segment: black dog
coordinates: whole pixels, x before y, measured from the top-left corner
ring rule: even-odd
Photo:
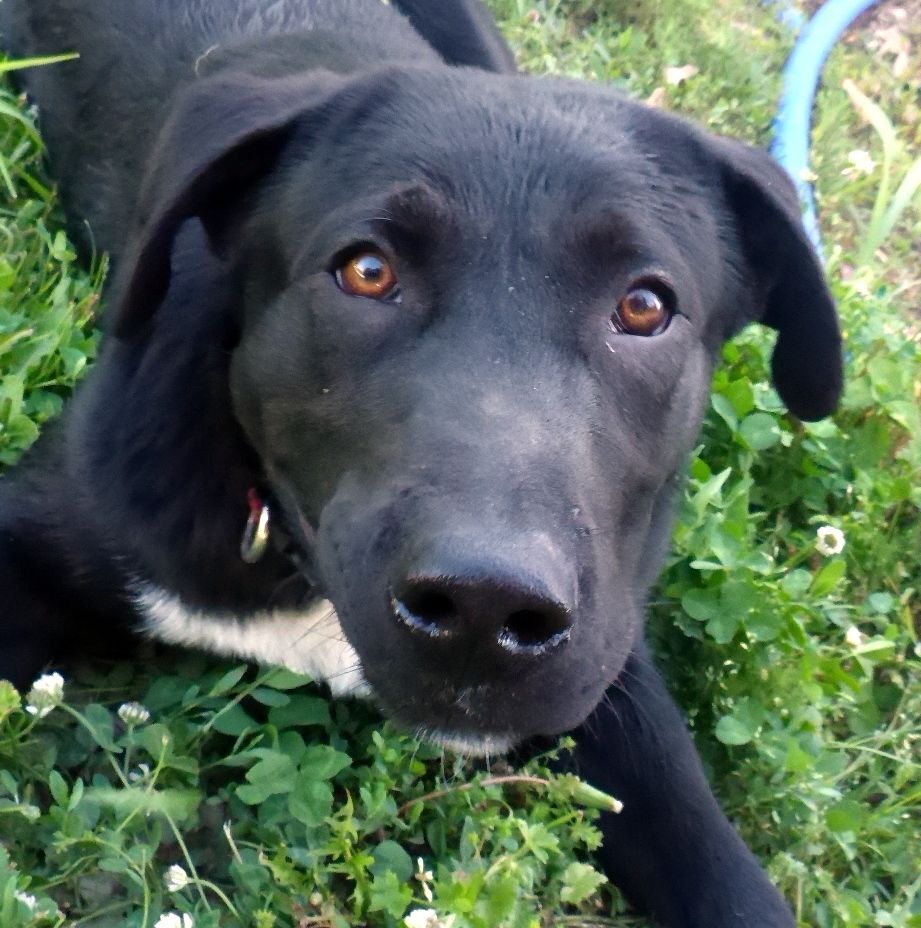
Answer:
[[[580,726],[577,760],[584,776],[624,800],[624,813],[604,820],[606,870],[631,896],[666,926],[791,926],[793,916],[717,807],[679,715],[643,649],[641,607],[667,547],[673,494],[707,402],[710,376],[723,341],[753,319],[779,330],[772,374],[790,411],[809,420],[831,412],[840,390],[840,336],[832,301],[801,227],[793,185],[767,156],[591,85],[516,76],[510,54],[476,0],[2,0],[5,42],[17,55],[79,50],[80,60],[27,75],[71,222],[84,245],[113,255],[107,336],[101,360],[65,416],[4,484],[0,508],[0,673],[24,684],[44,664],[122,629],[308,670],[340,692],[367,691],[391,717],[448,746],[483,753]]]

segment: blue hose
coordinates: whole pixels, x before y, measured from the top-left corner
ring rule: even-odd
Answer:
[[[809,179],[809,155],[812,112],[815,94],[825,60],[830,51],[849,24],[861,13],[878,0],[828,0],[801,31],[784,69],[782,94],[774,127],[774,140],[770,151],[795,181],[804,208],[803,219],[806,231],[821,255],[821,238],[812,189]]]

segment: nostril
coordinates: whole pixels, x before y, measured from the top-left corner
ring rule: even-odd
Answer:
[[[534,578],[523,571],[475,570],[470,568],[448,572],[443,568],[422,572],[416,569],[390,589],[390,615],[393,620],[420,640],[439,641],[438,647],[452,643],[459,646],[476,647],[479,654],[498,657],[497,648],[509,655],[536,658],[564,644],[570,637],[574,619],[572,610],[546,587],[540,578]]]
[[[561,606],[555,606],[544,609],[527,609],[515,611],[509,614],[499,636],[499,642],[502,647],[512,652],[538,654],[554,648],[570,638],[571,620],[568,610]]]
[[[451,597],[436,590],[423,588],[407,590],[402,596],[391,599],[397,619],[412,629],[422,631],[433,637],[444,634],[449,630],[449,625],[457,618],[457,608]]]
[[[431,590],[422,590],[408,593],[403,599],[404,605],[414,614],[425,621],[436,624],[456,615],[456,608],[452,599],[447,595]]]
[[[520,644],[527,646],[539,645],[545,641],[548,636],[545,632],[545,619],[539,612],[532,610],[522,610],[513,613],[509,616],[505,625],[503,631],[514,637]]]

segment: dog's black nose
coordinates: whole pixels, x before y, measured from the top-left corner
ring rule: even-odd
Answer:
[[[495,645],[510,654],[537,656],[563,645],[569,637],[573,622],[572,609],[542,584],[527,576],[495,571],[475,571],[468,568],[461,573],[413,572],[393,593],[391,603],[394,618],[414,634],[445,642]]]

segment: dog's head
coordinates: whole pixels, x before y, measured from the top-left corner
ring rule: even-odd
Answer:
[[[667,545],[671,492],[698,431],[721,343],[751,320],[777,329],[773,382],[792,413],[809,420],[832,411],[841,386],[840,340],[834,307],[801,226],[793,186],[768,156],[592,86],[458,71],[402,69],[352,78],[327,73],[275,80],[216,76],[191,89],[164,132],[144,194],[144,221],[118,272],[115,329],[122,340],[145,338],[169,285],[172,242],[184,221],[197,216],[236,283],[226,322],[236,331],[228,375],[235,416],[274,496],[307,534],[319,593],[331,600],[377,699],[397,720],[447,739],[499,748],[531,733],[555,733],[580,724],[619,673],[640,632],[642,603]]]

